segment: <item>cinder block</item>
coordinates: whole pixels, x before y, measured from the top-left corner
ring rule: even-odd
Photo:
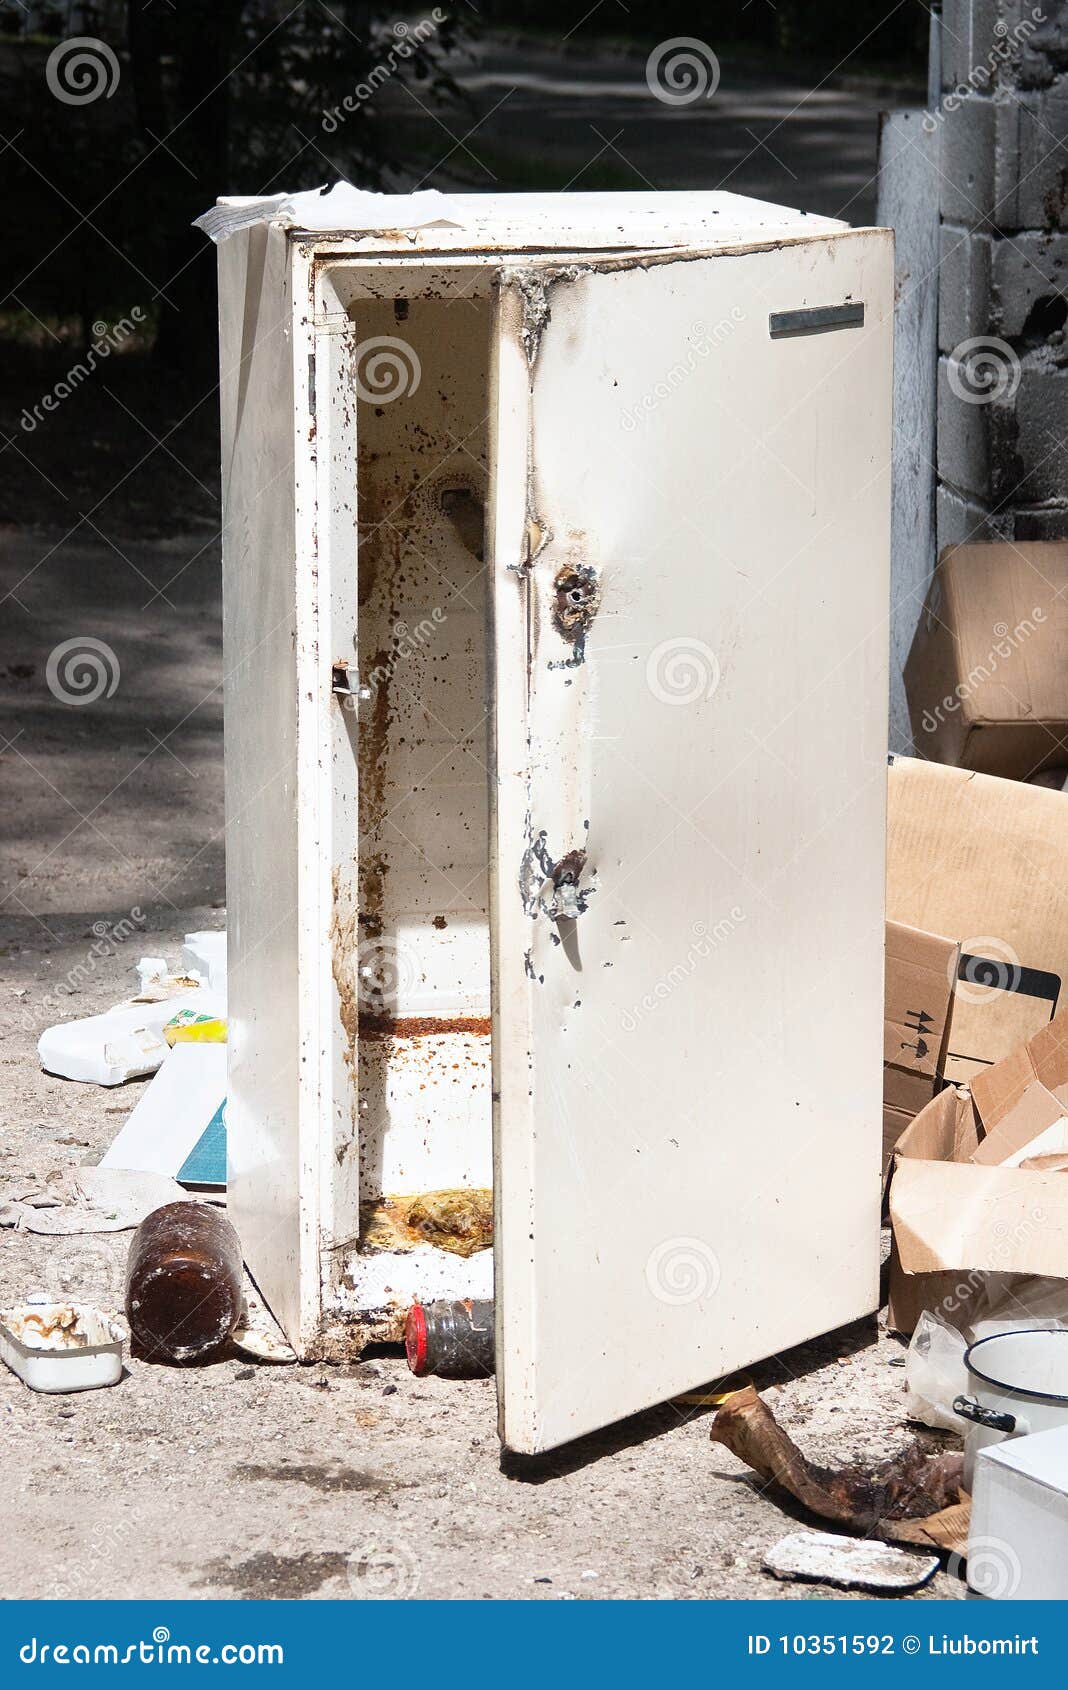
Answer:
[[[946,546],[962,544],[974,541],[994,541],[1014,538],[1011,532],[1011,519],[1002,513],[994,514],[984,505],[967,499],[949,487],[940,484],[936,497],[936,543],[939,556]]]
[[[939,349],[947,354],[969,337],[991,330],[991,259],[993,243],[988,235],[964,229],[957,225],[943,224],[940,233],[939,279]]]
[[[1028,508],[1014,512],[1013,531],[1012,538],[1019,541],[1047,541],[1068,539],[1068,500],[1062,503],[1039,508]]]
[[[1038,229],[1055,230],[1068,228],[1068,151],[1063,144],[1068,134],[1068,76],[1060,76],[1049,89],[995,100],[996,122],[993,204],[987,209],[1001,229]]]
[[[995,203],[995,154],[996,106],[992,99],[970,94],[942,108],[941,167],[942,174],[941,213],[943,220],[973,229],[989,224]]]
[[[996,31],[1005,0],[944,0],[942,11],[942,82],[944,91],[970,87],[978,91],[995,86],[1001,57],[997,51],[1002,38]]]
[[[1012,435],[1003,440],[1001,434],[1004,419],[998,417],[989,438],[998,498],[1011,498],[1014,505],[1036,505],[1065,498],[1068,483],[1068,366],[1059,366],[1048,352],[1029,354],[1024,360],[1020,384],[1015,398]]]
[[[939,358],[937,418],[937,462],[939,478],[979,503],[993,503],[990,449],[990,402],[962,396],[968,379],[963,363],[944,355]]]
[[[1022,46],[1018,71],[1018,85],[1024,89],[1039,89],[1049,87],[1057,75],[1068,69],[1068,9],[1063,0],[1013,0],[1021,8],[1028,23],[1034,22],[1035,13],[1044,13],[1044,21],[1028,32]]]
[[[990,327],[997,333],[1011,340],[1027,335],[1029,342],[1039,336],[1046,339],[1057,329],[1063,312],[1068,312],[1068,233],[1045,234],[1021,232],[1006,240],[995,240],[991,243],[990,298]]]

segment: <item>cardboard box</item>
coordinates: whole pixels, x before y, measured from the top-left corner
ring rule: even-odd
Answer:
[[[913,759],[891,758],[888,785],[887,919],[959,941],[961,952],[942,1074],[952,1084],[970,1080],[984,1067],[1003,1058],[1052,1019],[1068,972],[1068,794]]]
[[[1063,1552],[1068,1536],[1068,1425],[1013,1439],[982,1449],[977,1455],[969,1537],[968,1588],[989,1599],[1068,1600],[1068,1559]]]
[[[884,1106],[911,1118],[934,1094],[943,1070],[960,948],[956,941],[900,923],[886,922],[884,1041]]]
[[[883,1114],[882,1165],[884,1184],[898,1142],[914,1117],[913,1112],[889,1106],[884,1103]]]
[[[903,675],[916,747],[922,755],[947,764],[1022,780],[1041,769],[1068,764],[1068,597],[1058,596],[1068,593],[1068,542],[980,543],[950,547],[941,556]]]
[[[894,1242],[891,1253],[889,1324],[896,1330],[911,1333],[923,1309],[940,1310],[950,1321],[959,1318],[989,1272],[1068,1280],[1068,1175],[989,1163],[981,1157],[985,1147],[1019,1149],[1036,1127],[1041,1132],[1063,1118],[1068,1092],[1068,1011],[1009,1058],[981,1075],[972,1092],[956,1086],[941,1091],[916,1117],[897,1144],[888,1200]]]
[[[970,1158],[976,1165],[1017,1167],[1027,1157],[1068,1149],[1068,1015],[1060,1017],[999,1064],[975,1077],[971,1097],[986,1134]]]

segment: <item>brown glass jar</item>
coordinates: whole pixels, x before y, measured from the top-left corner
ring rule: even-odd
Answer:
[[[243,1311],[242,1254],[237,1234],[228,1219],[208,1204],[175,1201],[150,1213],[134,1234],[128,1256],[126,1278],[126,1315],[143,1359],[185,1362],[205,1357],[224,1343],[239,1322]]]

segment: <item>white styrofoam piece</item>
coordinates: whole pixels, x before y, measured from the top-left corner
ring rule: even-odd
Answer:
[[[618,247],[678,242],[681,233],[731,239],[744,230],[792,229],[806,234],[848,227],[845,223],[723,191],[477,194],[444,195],[434,189],[408,194],[378,194],[339,181],[327,193],[319,189],[261,197],[224,197],[194,221],[217,244],[254,224],[268,223],[315,232],[392,235],[432,230],[435,242],[453,247],[462,242],[481,246],[492,240],[501,250],[525,245]]]
[[[225,930],[203,930],[184,934],[182,959],[183,965],[200,972],[206,981],[210,990],[222,994],[226,993],[227,939]]]
[[[843,1588],[856,1588],[882,1592],[900,1593],[917,1589],[930,1581],[940,1564],[938,1555],[911,1552],[876,1540],[847,1538],[836,1534],[804,1530],[789,1534],[770,1548],[764,1556],[764,1568],[782,1581],[797,1579],[831,1584]]]
[[[96,1340],[81,1347],[46,1348],[24,1341],[5,1323],[17,1310],[0,1320],[0,1359],[32,1390],[47,1393],[64,1393],[107,1387],[119,1381],[122,1371],[123,1336],[120,1329],[104,1314],[87,1306],[73,1304],[73,1308],[88,1336]],[[46,1316],[63,1305],[34,1301],[35,1310]]]
[[[167,963],[164,958],[145,956],[140,959],[136,965],[140,993],[144,994],[163,987],[169,972]]]
[[[175,1177],[194,1148],[226,1095],[226,1045],[198,1044],[178,1044],[171,1051],[99,1164],[102,1168],[129,1169]]]
[[[415,229],[431,225],[463,222],[452,210],[452,201],[435,189],[406,194],[384,194],[360,189],[341,181],[326,191],[322,188],[259,197],[235,196],[220,198],[216,205],[196,219],[194,224],[218,244],[244,228],[264,221],[317,230],[342,228],[368,230],[391,229]]]
[[[225,1000],[205,987],[196,986],[154,1002],[131,1000],[117,1005],[102,1014],[52,1026],[41,1035],[37,1046],[40,1063],[47,1072],[73,1080],[112,1086],[155,1072],[169,1051],[161,1029],[179,1009],[190,1008],[202,1013],[225,1016]]]
[[[1068,1535],[1068,1425],[984,1448],[977,1454],[968,1547],[967,1577],[970,1590],[991,1599],[1068,1600],[1068,1557],[1064,1553]]]

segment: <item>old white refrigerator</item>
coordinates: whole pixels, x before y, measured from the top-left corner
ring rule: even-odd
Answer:
[[[547,1449],[867,1313],[877,1306],[892,292],[891,235],[720,193],[459,197],[429,226],[403,197],[361,229],[341,192],[239,229],[220,244],[230,1026],[230,1206],[253,1276],[302,1357],[354,1355],[371,1339],[396,1338],[413,1299],[495,1296],[500,1436],[522,1453]],[[492,1192],[492,1239],[426,1226],[426,1193]]]

